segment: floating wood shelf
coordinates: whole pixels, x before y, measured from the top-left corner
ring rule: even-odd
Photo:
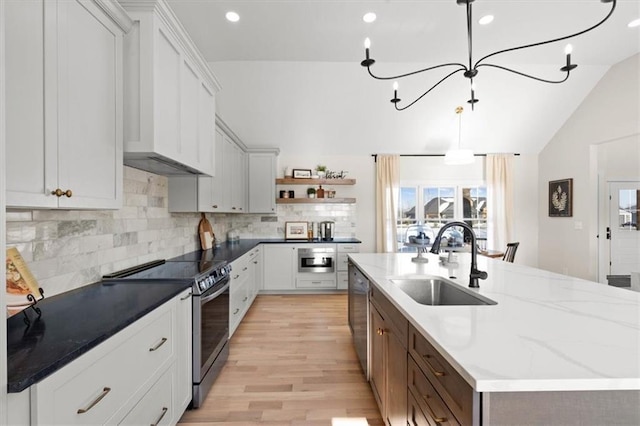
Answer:
[[[322,179],[300,178],[276,178],[276,184],[281,185],[353,185],[356,183],[356,179]]]
[[[332,204],[336,203],[351,204],[356,202],[356,198],[276,198],[276,204]]]

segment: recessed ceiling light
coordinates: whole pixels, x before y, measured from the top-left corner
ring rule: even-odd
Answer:
[[[628,25],[629,28],[639,27],[640,25],[640,19],[636,19],[636,20],[631,21]]]
[[[367,13],[363,16],[363,21],[367,23],[371,23],[375,21],[377,17],[375,13],[371,12]]]
[[[494,20],[494,16],[492,15],[486,15],[482,17],[481,17],[478,22],[481,25],[486,25],[490,23]]]
[[[240,17],[238,13],[231,11],[228,12],[227,12],[225,16],[228,21],[233,22],[238,22],[240,18]]]

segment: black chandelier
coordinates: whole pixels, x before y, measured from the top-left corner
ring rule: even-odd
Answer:
[[[450,77],[460,72],[470,80],[471,92],[471,98],[467,101],[473,109],[475,104],[480,101],[475,97],[474,79],[477,75],[480,67],[490,67],[499,69],[542,82],[555,84],[565,82],[569,77],[571,71],[578,65],[571,63],[571,51],[570,44],[565,51],[566,57],[566,64],[559,69],[565,73],[564,78],[557,80],[550,80],[537,77],[499,65],[485,62],[488,58],[512,51],[534,47],[561,41],[584,34],[596,28],[605,22],[611,16],[615,9],[617,0],[599,0],[603,3],[612,3],[611,10],[600,22],[584,30],[566,36],[535,43],[500,50],[485,56],[473,63],[472,3],[476,0],[456,0],[457,5],[466,5],[468,50],[468,66],[461,63],[446,63],[395,76],[382,77],[374,75],[371,71],[371,67],[376,61],[370,57],[370,42],[368,37],[365,41],[365,58],[360,64],[367,69],[370,76],[379,80],[394,80],[414,75],[439,68],[454,67],[456,68],[432,86],[421,95],[404,107],[397,107],[400,100],[397,95],[398,83],[394,82],[394,94],[390,102],[394,104],[396,110],[401,111],[409,108]]]

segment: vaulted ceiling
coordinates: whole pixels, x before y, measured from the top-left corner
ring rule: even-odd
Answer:
[[[483,68],[475,79],[476,95],[480,100],[473,112],[466,102],[469,97],[469,81],[458,73],[403,113],[393,110],[391,82],[373,80],[359,64],[364,57],[364,37],[372,39],[371,54],[377,61],[371,70],[382,75],[406,72],[446,62],[468,63],[465,7],[457,5],[455,0],[384,0],[380,1],[284,0],[172,0],[168,2],[218,77],[222,87],[217,100],[218,113],[248,146],[280,147],[283,152],[296,153],[352,155],[366,153],[441,153],[457,142],[478,152],[538,153],[590,92],[609,67],[640,52],[640,27],[630,28],[626,24],[640,17],[640,0],[619,0],[611,19],[593,31],[567,41],[495,56],[491,62],[548,79],[562,78],[559,68],[565,64],[564,47],[568,41],[574,46],[572,60],[579,65],[565,84],[545,84],[496,69]],[[597,0],[516,0],[504,1],[478,0],[473,3],[473,60],[498,50],[567,35],[594,25],[606,15],[612,6]],[[399,97],[405,102],[414,99],[449,72],[439,70],[400,80]],[[476,19],[491,13],[496,18],[490,25],[479,26]],[[239,22],[229,23],[223,15],[231,9],[240,15]],[[367,25],[361,18],[367,12],[375,12],[378,20]],[[457,105],[465,106],[461,128],[454,110]]]

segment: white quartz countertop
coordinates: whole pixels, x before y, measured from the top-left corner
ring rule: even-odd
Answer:
[[[498,305],[484,306],[430,306],[418,304],[388,279],[397,277],[442,276],[466,288],[468,284],[470,253],[458,253],[458,264],[442,265],[436,255],[428,254],[429,262],[425,264],[410,262],[416,253],[354,254],[348,256],[439,351],[477,392],[613,390],[640,390],[640,293],[537,269],[478,256],[479,269],[488,271],[488,278],[479,282],[480,288],[471,290],[496,301]]]

